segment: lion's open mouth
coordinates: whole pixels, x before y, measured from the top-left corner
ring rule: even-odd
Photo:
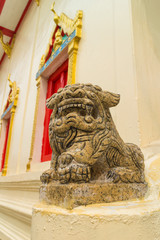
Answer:
[[[81,109],[86,110],[87,113],[90,114],[91,114],[91,113],[93,110],[93,106],[89,105],[81,104],[70,104],[66,105],[62,106],[64,107],[59,107],[58,109],[58,113],[60,113],[64,110],[72,108],[77,108]]]
[[[93,102],[91,100],[87,99],[73,98],[75,99],[67,99],[63,101],[60,104],[59,102],[58,109],[58,114],[60,114],[61,115],[63,111],[65,111],[67,115],[70,112],[76,112],[78,111],[83,114],[82,115],[86,113],[86,114],[91,115],[94,111],[95,108]]]

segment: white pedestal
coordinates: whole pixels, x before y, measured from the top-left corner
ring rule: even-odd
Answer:
[[[86,207],[83,206],[70,210],[63,209],[52,205],[48,205],[40,204],[35,206],[33,211],[32,228],[32,240],[79,240],[121,240],[119,239],[128,240],[160,240],[160,201],[158,200],[156,201],[136,201],[118,202],[110,204],[104,204],[90,205]]]

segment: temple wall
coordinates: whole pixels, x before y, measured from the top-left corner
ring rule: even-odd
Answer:
[[[76,76],[76,82],[97,84],[105,90],[121,94],[121,100],[119,105],[112,109],[113,117],[118,130],[124,141],[128,142],[132,142],[144,148],[145,156],[149,157],[159,153],[160,129],[159,93],[160,87],[159,77],[160,73],[159,61],[160,55],[158,30],[159,16],[154,14],[159,5],[158,0],[154,1],[155,6],[152,5],[152,1],[126,0],[121,1],[117,0],[91,0],[93,1],[85,0],[78,1],[72,0],[60,0],[55,2],[55,8],[58,15],[62,12],[66,13],[69,17],[74,18],[77,10],[83,10],[83,17],[82,38],[80,41],[77,59]],[[14,120],[9,156],[7,175],[4,177],[0,176],[0,238],[4,239],[30,239],[30,233],[32,213],[32,207],[38,201],[40,184],[39,177],[43,171],[49,168],[49,162],[40,163],[40,159],[33,159],[34,164],[31,168],[30,172],[26,172],[26,167],[30,153],[37,90],[35,78],[39,65],[41,57],[45,52],[50,36],[55,27],[53,19],[53,14],[50,10],[53,0],[40,0],[40,7],[33,1],[17,33],[11,59],[5,58],[0,68],[0,114],[2,115],[9,91],[9,87],[7,79],[9,72],[11,75],[11,80],[16,82],[20,90],[19,98]],[[103,227],[97,230],[97,237],[100,231],[103,231]],[[127,240],[130,233],[126,233],[126,238],[122,238]],[[144,229],[138,233],[141,235]],[[156,140],[156,146],[153,144]],[[87,224],[86,229],[90,226]]]
[[[160,27],[159,20],[159,14],[158,10],[160,6],[160,2],[158,0],[154,1],[149,0],[143,1],[133,0],[132,3],[133,30],[134,47],[135,61],[135,65],[137,88],[138,110],[139,121],[140,125],[140,135],[141,145],[145,146],[152,142],[160,139],[160,123],[160,111],[158,111],[159,106],[160,76],[160,49],[159,44],[160,38],[159,31]]]

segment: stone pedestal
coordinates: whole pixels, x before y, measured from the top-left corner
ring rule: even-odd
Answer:
[[[64,208],[71,209],[78,206],[99,203],[108,203],[118,201],[122,201],[131,199],[142,198],[145,194],[147,190],[147,183],[130,183],[132,184],[124,183],[110,183],[98,182],[75,184],[77,183],[61,184],[57,181],[58,182],[52,182],[48,184],[43,184],[40,188],[40,201],[45,202],[49,204],[53,204]]]

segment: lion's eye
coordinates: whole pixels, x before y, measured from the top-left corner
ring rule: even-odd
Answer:
[[[69,92],[66,92],[65,97],[66,98],[71,98],[72,96],[73,95]]]
[[[84,92],[80,91],[79,90],[76,94],[77,99],[78,98],[80,98],[84,97]]]

